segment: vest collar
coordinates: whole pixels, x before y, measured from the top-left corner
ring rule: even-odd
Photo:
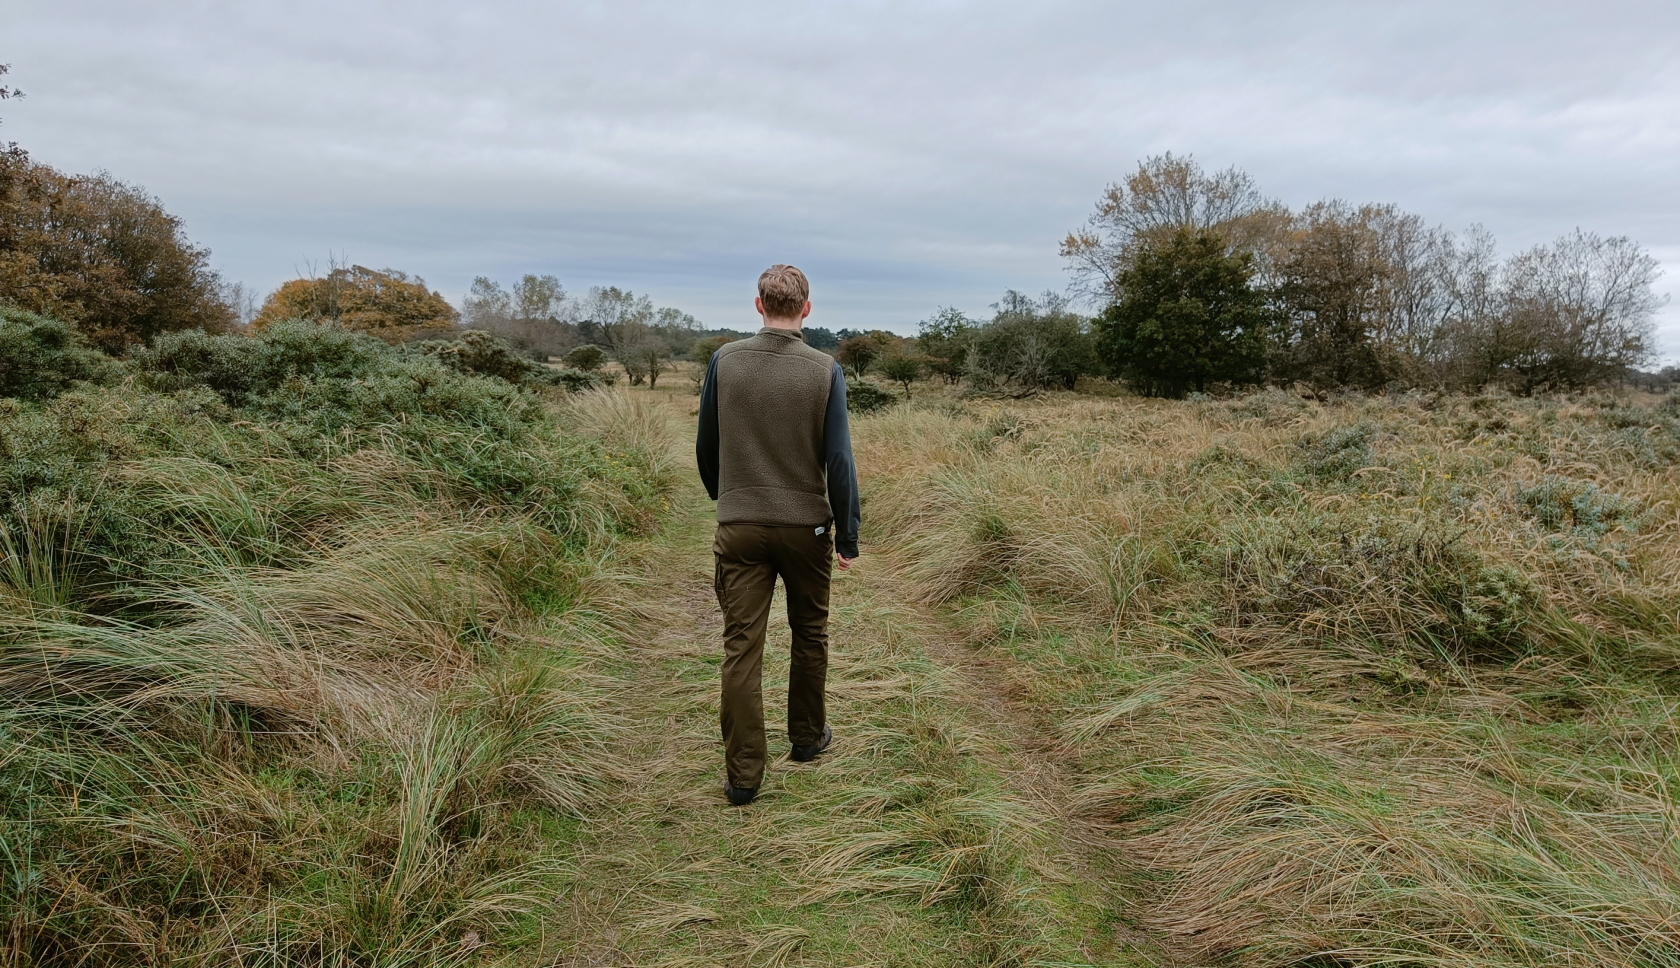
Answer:
[[[803,330],[789,330],[768,326],[760,328],[757,335],[762,336],[766,335],[804,342],[805,338]]]

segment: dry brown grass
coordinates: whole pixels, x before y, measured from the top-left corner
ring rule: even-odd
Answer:
[[[858,420],[859,465],[869,472],[867,525],[921,599],[943,604],[975,645],[1012,662],[1025,704],[1050,716],[1084,779],[1070,807],[1105,827],[1108,847],[1144,879],[1141,921],[1187,959],[1228,958],[1244,964],[1680,965],[1680,856],[1674,841],[1680,598],[1680,424],[1672,410],[1639,399],[1400,398],[1314,403],[1273,392],[1233,400],[1180,403],[1064,397],[1008,404],[950,401]]]

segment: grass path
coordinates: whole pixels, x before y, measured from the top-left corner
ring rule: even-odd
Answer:
[[[696,483],[682,489],[667,528],[630,550],[615,633],[596,647],[625,728],[618,751],[619,774],[581,839],[574,873],[543,949],[558,965],[1091,965],[1160,963],[1124,922],[1124,879],[1083,846],[1091,839],[1063,810],[1072,782],[1044,727],[1013,700],[1007,661],[962,645],[936,616],[903,601],[890,577],[890,561],[868,546],[858,566],[836,578],[831,622],[830,719],[836,730],[836,746],[812,765],[791,763],[784,732],[788,632],[784,615],[772,614],[764,687],[773,760],[757,803],[746,809],[731,808],[722,797],[722,755],[717,731],[720,616],[711,590],[711,505]]]

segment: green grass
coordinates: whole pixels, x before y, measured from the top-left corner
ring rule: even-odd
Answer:
[[[675,525],[634,550],[644,583],[631,603],[627,631],[596,646],[615,658],[623,704],[641,723],[621,748],[623,777],[580,847],[568,910],[554,922],[552,950],[562,963],[688,964],[1110,964],[1123,957],[1098,889],[1072,871],[1059,819],[1019,783],[1020,755],[984,716],[958,676],[927,651],[941,629],[925,612],[905,605],[896,581],[866,562],[836,581],[829,715],[838,730],[836,748],[812,765],[790,763],[775,724],[784,717],[787,624],[773,612],[765,691],[774,762],[756,804],[741,811],[725,805],[717,731],[718,650],[711,639],[717,617],[709,580],[710,506],[692,485],[678,504]]]
[[[579,818],[608,781],[603,764],[620,721],[581,657],[551,644],[553,625],[598,623],[583,591],[615,546],[665,515],[673,432],[667,415],[617,394],[573,394],[450,369],[431,359],[330,330],[286,324],[256,339],[199,337],[205,351],[286,363],[242,372],[236,394],[200,356],[163,373],[143,353],[107,386],[78,385],[38,401],[8,401],[0,415],[0,557],[0,965],[228,964],[393,965],[452,963],[513,950],[551,904]]]

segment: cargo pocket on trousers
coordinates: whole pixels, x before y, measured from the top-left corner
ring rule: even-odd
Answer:
[[[721,607],[723,604],[723,585],[721,557],[714,555],[714,594],[718,601]]]

